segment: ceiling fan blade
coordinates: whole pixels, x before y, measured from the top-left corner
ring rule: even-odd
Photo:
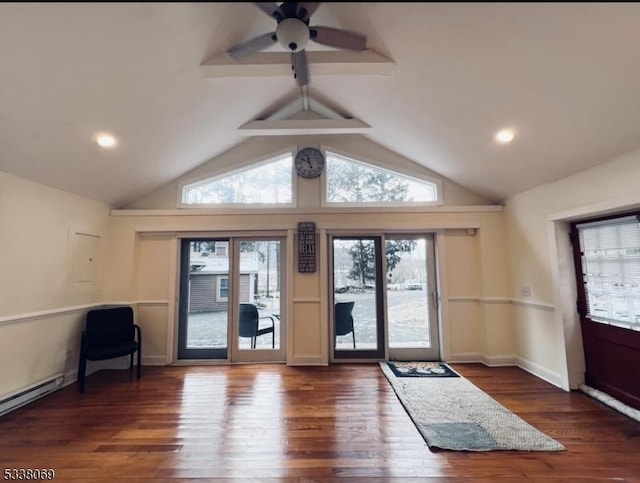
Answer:
[[[321,26],[310,27],[310,39],[321,44],[351,50],[364,50],[366,47],[366,36],[355,32],[328,27]]]
[[[253,38],[243,43],[237,45],[226,51],[233,59],[241,59],[274,44],[277,40],[275,32],[264,34]]]
[[[321,4],[320,2],[298,2],[297,7],[297,14],[298,18],[305,22],[309,20],[309,19]]]
[[[265,13],[271,17],[276,19],[279,23],[285,16],[279,6],[274,2],[254,2],[253,4]]]
[[[304,49],[297,52],[292,53],[292,64],[294,72],[294,76],[296,80],[298,86],[305,86],[309,83],[308,68],[308,63],[306,53]]]

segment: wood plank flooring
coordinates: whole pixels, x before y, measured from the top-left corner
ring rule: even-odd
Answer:
[[[474,452],[430,451],[414,426],[377,364],[348,364],[325,367],[290,367],[272,364],[224,366],[144,367],[140,382],[125,371],[101,371],[87,378],[87,393],[79,395],[75,384],[0,418],[0,472],[7,468],[54,468],[57,481],[92,483],[126,481],[155,482],[208,481],[375,481],[422,482],[611,481],[640,482],[640,424],[579,392],[566,393],[517,368],[489,368],[476,364],[452,365],[456,370],[535,427],[566,445],[566,452],[522,452],[512,451]]]

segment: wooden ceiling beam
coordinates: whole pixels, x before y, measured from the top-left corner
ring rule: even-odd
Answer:
[[[337,50],[335,51],[306,51],[311,75],[377,75],[388,76],[393,74],[396,63],[372,50],[355,51]],[[284,52],[258,52],[244,59],[236,60],[225,53],[202,64],[202,68],[206,78],[292,76],[291,65],[291,54]]]
[[[296,135],[339,134],[365,133],[373,128],[359,119],[288,119],[286,120],[257,120],[248,122],[238,128],[243,135],[250,136],[273,136]]]

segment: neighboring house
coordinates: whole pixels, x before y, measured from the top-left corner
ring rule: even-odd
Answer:
[[[191,253],[191,260],[189,313],[221,311],[228,309],[229,297],[229,259],[226,251],[217,250],[213,252]],[[255,299],[258,270],[258,253],[243,253],[240,266],[240,282],[239,303],[248,303]]]

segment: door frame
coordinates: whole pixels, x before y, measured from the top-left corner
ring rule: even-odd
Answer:
[[[228,333],[229,337],[228,344],[230,363],[267,362],[286,362],[286,311],[287,303],[286,296],[287,292],[286,247],[287,235],[273,236],[263,235],[259,236],[243,235],[232,237],[233,249],[233,260],[231,264],[234,283],[232,294],[232,308]],[[280,258],[279,262],[280,280],[280,315],[278,324],[279,332],[279,349],[240,349],[238,335],[240,292],[239,288],[240,280],[240,245],[244,241],[280,241]]]
[[[577,220],[570,223],[570,238],[573,251],[575,282],[577,301],[577,314],[579,319],[582,337],[582,346],[584,357],[584,378],[587,385],[599,390],[628,405],[640,409],[640,392],[630,390],[615,377],[616,372],[615,367],[624,364],[633,371],[625,372],[619,371],[632,379],[637,378],[640,373],[637,364],[640,359],[640,333],[636,331],[610,324],[598,322],[589,317],[587,305],[587,292],[584,286],[584,269],[582,259],[582,245],[580,239],[578,226],[583,224],[612,221],[617,219],[633,217],[640,223],[640,216],[637,210]]]
[[[376,271],[376,297],[375,301],[376,309],[376,330],[377,348],[369,349],[339,350],[335,348],[335,324],[333,308],[335,304],[334,279],[334,239],[354,240],[373,239],[378,254],[382,248],[382,234],[373,232],[370,234],[333,234],[328,234],[329,241],[328,260],[329,268],[328,273],[329,287],[328,294],[330,343],[329,350],[330,362],[345,362],[366,361],[386,359],[386,332],[385,315],[386,311],[384,289],[384,276],[383,257],[377,257],[375,261]]]
[[[176,344],[176,361],[198,360],[225,361],[229,359],[229,329],[227,329],[227,344],[225,348],[190,348],[186,347],[188,315],[189,286],[190,271],[188,268],[190,264],[190,248],[192,242],[203,241],[228,241],[228,258],[231,262],[233,255],[233,249],[230,237],[221,236],[185,237],[180,239],[178,299],[178,316]],[[230,270],[228,275],[229,281],[229,295],[227,305],[227,318],[231,320],[233,307],[230,302],[234,289],[234,282],[235,278]]]
[[[176,308],[175,313],[177,317],[173,332],[173,363],[179,365],[194,363],[203,364],[222,364],[252,362],[286,362],[287,352],[287,311],[289,294],[287,281],[288,267],[288,253],[290,241],[288,231],[284,230],[257,230],[243,231],[226,230],[217,232],[191,232],[182,234],[176,237],[178,243],[177,262]],[[277,360],[270,358],[252,360],[236,359],[232,357],[232,347],[237,326],[238,311],[236,307],[239,300],[239,256],[235,252],[235,239],[254,240],[280,240],[281,244],[280,271],[281,280],[280,345]],[[188,280],[183,269],[185,263],[185,250],[188,258],[190,242],[197,241],[213,241],[211,240],[229,241],[229,294],[227,344],[226,349],[191,349],[197,351],[185,357],[184,350],[181,354],[181,344],[185,335],[181,329],[187,308],[183,302],[184,292],[188,287]],[[256,350],[258,354],[264,354],[271,351]]]
[[[388,321],[387,311],[386,266],[386,256],[380,256],[376,263],[380,263],[380,273],[384,282],[380,287],[381,301],[376,301],[381,310],[382,324],[383,350],[380,355],[369,356],[365,351],[354,350],[350,356],[337,358],[334,350],[335,330],[333,307],[335,303],[334,296],[333,239],[367,238],[380,237],[380,254],[387,237],[391,239],[401,237],[408,239],[412,238],[431,237],[433,260],[431,270],[433,274],[433,293],[429,301],[429,305],[437,332],[433,339],[433,344],[437,348],[438,360],[442,357],[443,349],[442,307],[440,302],[441,292],[441,275],[438,265],[438,230],[395,230],[363,229],[351,230],[335,229],[326,231],[327,238],[328,290],[329,346],[329,362],[369,362],[373,360],[389,360]],[[348,352],[342,350],[340,354]]]

